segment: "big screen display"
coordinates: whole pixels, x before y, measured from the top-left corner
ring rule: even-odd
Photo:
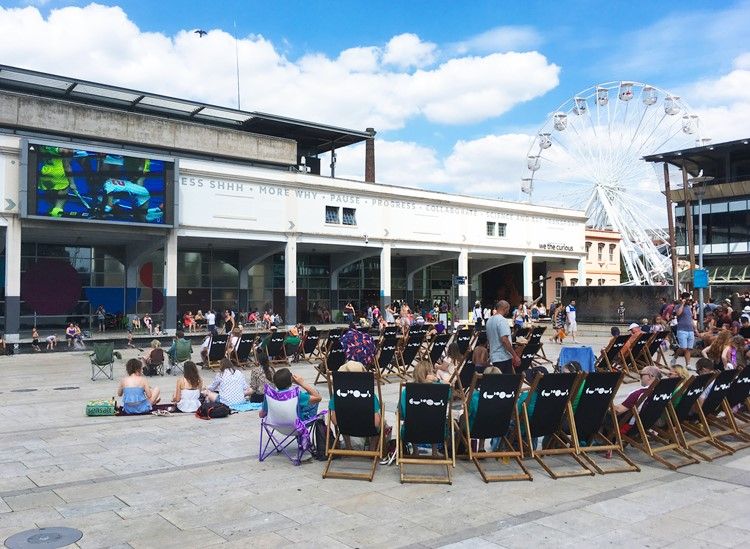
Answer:
[[[41,144],[29,144],[28,215],[50,218],[60,218],[155,225],[172,225],[172,202],[174,163],[152,158],[123,155],[117,152],[105,152]]]

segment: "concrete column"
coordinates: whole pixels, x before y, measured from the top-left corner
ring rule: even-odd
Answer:
[[[523,262],[523,298],[525,302],[529,302],[533,301],[533,256],[531,252],[524,255]]]
[[[381,307],[385,307],[391,300],[391,243],[384,243],[380,255],[380,293]]]
[[[248,284],[249,272],[249,268],[246,266],[241,266],[239,273],[239,303],[238,305],[239,309],[247,312],[248,310],[249,289]]]
[[[177,275],[177,233],[176,229],[171,229],[165,239],[164,252],[164,274],[165,296],[165,316],[164,327],[167,334],[171,335],[175,334],[177,322]]]
[[[466,284],[458,285],[458,298],[459,302],[458,311],[458,319],[463,319],[468,318],[469,308],[469,278],[468,251],[465,249],[461,249],[458,258],[458,276],[466,276]]]
[[[365,146],[366,147],[365,154],[365,182],[375,182],[375,142],[374,137],[376,133],[374,128],[367,128],[366,130],[370,135],[370,137],[366,139]]]
[[[578,281],[577,286],[586,286],[586,258],[584,257],[578,260],[578,269],[577,267],[578,275]]]
[[[290,326],[296,324],[296,314],[297,296],[296,292],[297,286],[297,238],[294,234],[288,237],[285,249],[285,301],[286,311],[285,318],[286,324]]]
[[[338,270],[332,270],[330,277],[330,308],[332,319],[336,320],[335,319],[336,312],[339,306],[338,274]]]
[[[5,335],[7,343],[15,343],[19,341],[20,325],[20,295],[21,273],[21,227],[20,218],[13,216],[8,216],[5,237]]]

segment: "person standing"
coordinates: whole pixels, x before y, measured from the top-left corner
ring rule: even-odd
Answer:
[[[510,374],[514,373],[514,369],[520,365],[521,360],[513,348],[511,341],[511,329],[505,316],[509,311],[510,307],[508,302],[504,300],[499,300],[495,307],[494,314],[488,319],[486,327],[487,338],[489,343],[490,349],[489,353],[492,366],[499,368],[502,372]]]
[[[213,310],[209,310],[205,315],[206,320],[207,324],[207,328],[210,334],[214,335],[214,336],[219,334],[216,328],[216,316]]]
[[[576,306],[576,302],[574,298],[565,309],[568,328],[567,333],[571,334],[573,338],[573,343],[577,343],[577,322],[576,317],[577,313]]]
[[[481,328],[483,320],[483,313],[480,301],[476,301],[473,312],[473,318],[475,322],[476,328]]]
[[[96,314],[98,322],[98,326],[99,332],[105,332],[105,324],[106,312],[103,305],[100,304],[96,310]]]
[[[675,356],[672,362],[674,365],[679,354],[683,354],[685,361],[685,368],[689,369],[690,360],[695,341],[695,328],[693,320],[691,294],[687,292],[682,293],[680,303],[674,308],[674,316],[677,322],[675,329],[679,349],[675,352]]]
[[[621,301],[618,306],[617,311],[618,319],[620,323],[624,323],[625,321],[625,314],[626,310],[624,304],[625,303]]]

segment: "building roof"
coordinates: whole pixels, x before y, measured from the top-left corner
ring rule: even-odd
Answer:
[[[695,176],[703,169],[723,159],[728,151],[734,152],[741,151],[750,154],[750,138],[736,140],[720,143],[712,143],[692,148],[684,149],[644,156],[642,159],[648,162],[666,162],[681,168],[684,165],[690,175]],[[713,175],[707,173],[704,175]]]
[[[353,130],[258,112],[235,109],[83,80],[34,71],[0,64],[0,90],[12,91],[41,97],[164,117],[206,125],[223,127],[260,134],[291,139],[297,142],[299,155],[316,155],[363,141],[372,135],[366,131]]]

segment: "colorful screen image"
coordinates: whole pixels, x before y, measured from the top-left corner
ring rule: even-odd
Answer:
[[[170,201],[174,166],[172,162],[124,155],[110,152],[97,152],[80,149],[36,144],[30,144],[29,149],[29,214],[46,217],[167,225],[171,224]]]

